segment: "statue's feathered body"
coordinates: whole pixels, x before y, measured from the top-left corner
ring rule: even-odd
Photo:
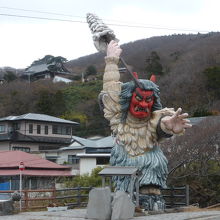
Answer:
[[[156,185],[162,188],[166,187],[167,167],[167,161],[163,153],[159,148],[158,143],[162,137],[158,134],[157,129],[160,118],[167,115],[171,115],[174,113],[173,109],[163,108],[162,110],[159,98],[159,89],[155,84],[148,80],[140,80],[145,87],[150,87],[155,90],[155,96],[157,99],[155,102],[154,111],[150,118],[140,119],[133,117],[126,108],[127,103],[129,107],[130,98],[125,98],[131,96],[133,86],[134,90],[134,83],[131,82],[123,84],[116,80],[119,76],[116,58],[112,58],[105,57],[106,64],[103,89],[101,93],[102,100],[104,107],[104,117],[110,121],[111,129],[115,138],[115,145],[112,150],[110,162],[115,166],[137,166],[142,173],[140,180],[140,186],[145,185]],[[129,179],[124,177],[116,177],[116,188],[121,190],[128,191]],[[126,111],[126,116],[124,116]]]

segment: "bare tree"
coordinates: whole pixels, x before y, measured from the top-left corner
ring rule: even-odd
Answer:
[[[199,124],[194,125],[192,129],[188,130],[184,136],[177,137],[163,143],[162,147],[168,159],[169,163],[169,173],[168,184],[180,185],[189,184],[191,188],[191,196],[192,202],[198,202],[202,206],[206,206],[217,202],[220,196],[218,190],[218,184],[220,177],[219,157],[220,141],[220,116],[214,117],[208,117],[200,122]]]

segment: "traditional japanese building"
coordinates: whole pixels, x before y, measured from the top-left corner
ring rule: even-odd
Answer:
[[[64,58],[60,56],[56,57],[50,55],[46,55],[45,57],[39,60],[33,62],[25,71],[22,77],[23,78],[29,81],[29,82],[34,81],[41,79],[53,79],[58,76],[63,79],[62,81],[67,82],[65,81],[71,82],[71,80],[67,78],[70,77],[70,73],[68,69],[65,68],[64,64],[67,60]],[[60,78],[59,81],[61,81],[62,80]]]

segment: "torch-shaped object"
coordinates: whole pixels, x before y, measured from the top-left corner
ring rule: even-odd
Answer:
[[[107,48],[108,43],[112,40],[114,40],[118,42],[118,39],[116,39],[114,32],[107,26],[103,23],[101,19],[99,19],[96,15],[89,13],[87,15],[87,22],[93,35],[93,39],[94,43],[95,46],[98,51],[105,52]]]
[[[102,22],[102,20],[98,18],[99,17],[93,14],[89,13],[87,15],[87,22],[93,35],[93,39],[94,43],[95,46],[98,51],[105,52],[107,48],[108,43],[112,40],[119,41],[116,37],[112,29],[111,29],[106,25]],[[143,87],[141,83],[135,77],[130,69],[122,57],[120,57],[120,60],[123,64],[131,76],[135,83],[137,87],[141,88]]]

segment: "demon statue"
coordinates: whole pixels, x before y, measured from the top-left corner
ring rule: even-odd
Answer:
[[[146,209],[154,209],[155,203],[162,210],[164,203],[160,193],[160,188],[166,188],[167,168],[167,159],[157,144],[164,138],[168,138],[176,134],[180,134],[184,133],[185,129],[191,127],[187,113],[181,113],[181,107],[176,111],[171,108],[162,108],[159,95],[159,89],[153,79],[149,80],[137,79],[138,84],[134,81],[123,83],[119,81],[120,77],[118,66],[119,58],[122,51],[116,41],[111,41],[107,48],[107,55],[105,58],[106,65],[103,80],[103,90],[99,96],[104,108],[104,117],[109,120],[112,132],[115,139],[115,143],[111,154],[110,163],[114,166],[131,166],[138,167],[141,172],[140,185],[140,194],[143,195],[139,200]],[[123,177],[115,177],[116,190],[129,191],[129,178]]]
[[[129,71],[133,79],[132,81],[125,83],[120,82],[120,75],[118,69],[118,63],[120,59],[125,66],[127,65],[120,56],[122,51],[112,29],[108,28],[96,15],[89,13],[87,16],[87,21],[91,30],[95,47],[100,51],[108,53],[105,59],[106,64],[105,71],[103,78],[103,89],[99,96],[100,101],[104,111],[104,117],[109,120],[112,132],[115,142],[111,155],[110,162],[112,166],[130,166],[137,167],[142,175],[139,180],[140,190],[140,203],[142,207],[149,210],[164,209],[164,201],[160,193],[160,188],[166,188],[166,180],[168,172],[167,167],[167,160],[157,143],[165,138],[169,138],[175,135],[183,134],[186,128],[192,127],[188,118],[188,113],[182,113],[181,107],[176,111],[171,108],[162,108],[159,95],[159,88],[155,83],[155,79],[153,76],[150,80],[138,79],[137,75]],[[129,191],[129,177],[115,177],[114,180],[116,184],[116,190]]]

